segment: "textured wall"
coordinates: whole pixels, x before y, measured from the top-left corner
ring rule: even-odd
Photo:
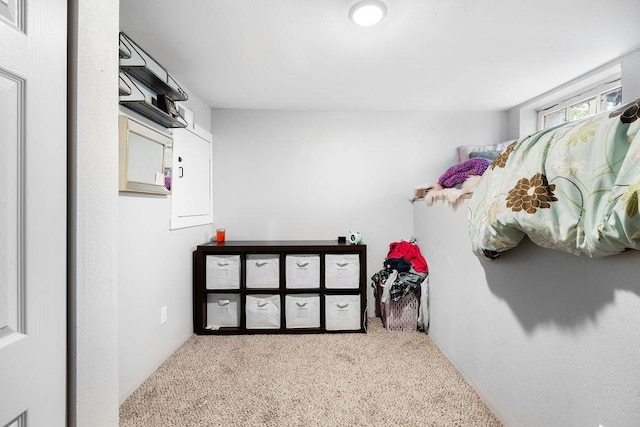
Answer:
[[[623,89],[623,105],[640,98],[640,48],[615,60],[589,71],[573,80],[515,107],[508,111],[508,134],[510,138],[516,138],[536,132],[538,128],[537,113],[539,109],[546,108],[560,100],[570,98],[576,94],[594,87],[604,81],[613,81],[620,75]]]
[[[119,296],[118,316],[119,324],[119,401],[123,401],[150,375],[193,333],[192,318],[192,252],[198,244],[208,241],[212,235],[212,225],[205,225],[173,230],[169,230],[169,221],[171,210],[171,196],[155,196],[121,192],[118,199],[119,215],[119,266],[118,270]],[[193,94],[189,92],[189,100],[183,104],[193,111],[195,123],[209,131],[211,115],[208,106]],[[151,126],[167,131],[127,109],[121,107],[122,112],[136,117]],[[164,325],[160,323],[160,309],[167,306],[167,321]]]
[[[70,255],[69,276],[69,407],[68,422],[70,426],[112,426],[118,424],[118,313],[117,304],[118,288],[117,277],[118,255],[118,205],[117,201],[118,157],[117,103],[118,61],[115,51],[118,41],[118,0],[100,2],[69,1],[70,14],[69,85],[69,218],[70,224],[69,249]],[[53,192],[57,183],[51,183]],[[113,50],[104,47],[114,46]]]
[[[622,58],[623,91],[623,103],[628,103],[640,98],[640,48]]]
[[[233,240],[268,239],[335,239],[353,229],[361,231],[368,248],[368,277],[380,270],[390,242],[410,238],[412,233],[412,209],[407,197],[412,187],[427,182],[435,182],[446,168],[457,162],[455,146],[465,144],[486,144],[503,140],[505,113],[351,113],[236,110],[212,110],[212,125],[214,136],[214,224],[227,228],[227,238]],[[373,298],[369,296],[369,314],[373,315]]]
[[[637,374],[640,370],[640,333],[637,326],[640,321],[640,252],[631,252],[600,259],[583,258],[538,247],[527,241],[495,261],[481,260],[471,253],[466,217],[468,200],[456,209],[444,204],[428,207],[421,201],[414,204],[414,228],[431,267],[430,281],[431,337],[499,417],[509,426],[640,426],[639,383]]]

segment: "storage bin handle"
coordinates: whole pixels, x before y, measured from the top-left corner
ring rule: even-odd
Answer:
[[[348,263],[350,262],[336,262],[336,264],[340,267],[344,267],[350,264]]]
[[[308,265],[310,263],[307,261],[297,261],[296,263],[298,267],[304,267]]]
[[[351,304],[349,303],[336,303],[336,306],[340,309],[345,309]]]
[[[305,307],[308,303],[309,302],[296,302],[296,304],[297,306],[303,308],[301,307]]]
[[[259,260],[255,262],[255,265],[259,267],[266,265],[268,262],[264,260]]]
[[[231,301],[227,299],[222,299],[218,301],[218,303],[220,306],[224,306],[229,305]]]
[[[225,261],[217,261],[217,265],[220,266],[225,266],[229,265],[229,263]]]
[[[269,301],[259,301],[258,300],[257,305],[259,308],[263,308],[263,307],[267,306],[268,302]]]

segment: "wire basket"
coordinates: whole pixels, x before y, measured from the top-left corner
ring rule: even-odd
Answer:
[[[381,314],[384,326],[388,331],[397,332],[413,332],[417,331],[417,323],[418,319],[419,303],[418,299],[414,293],[410,293],[397,301],[381,302]]]

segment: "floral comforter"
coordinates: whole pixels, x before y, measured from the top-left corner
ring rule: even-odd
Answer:
[[[578,121],[567,123],[534,134],[513,142],[496,158],[484,174],[471,199],[468,216],[472,246],[476,254],[494,258],[502,252],[518,245],[525,235],[538,245],[584,256],[597,257],[615,254],[628,249],[640,249],[640,99],[611,113],[607,112]]]

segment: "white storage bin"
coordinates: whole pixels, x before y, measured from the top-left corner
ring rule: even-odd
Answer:
[[[286,255],[285,263],[286,269],[286,288],[294,289],[307,288],[319,288],[320,278],[320,255]]]
[[[360,263],[358,254],[327,254],[325,257],[325,285],[327,289],[357,289],[360,285]]]
[[[246,257],[246,284],[247,288],[279,288],[279,266],[280,260],[279,255],[263,254],[248,254]]]
[[[206,289],[240,289],[240,255],[206,255]]]
[[[246,313],[246,329],[276,329],[280,328],[280,295],[255,295],[247,295],[245,307]]]
[[[320,327],[320,298],[319,294],[297,294],[295,295],[285,295],[285,302],[286,328],[316,328]]]
[[[240,294],[207,294],[207,323],[206,327],[214,330],[220,327],[240,327]]]
[[[361,330],[360,307],[360,295],[325,295],[325,326],[326,330]]]

